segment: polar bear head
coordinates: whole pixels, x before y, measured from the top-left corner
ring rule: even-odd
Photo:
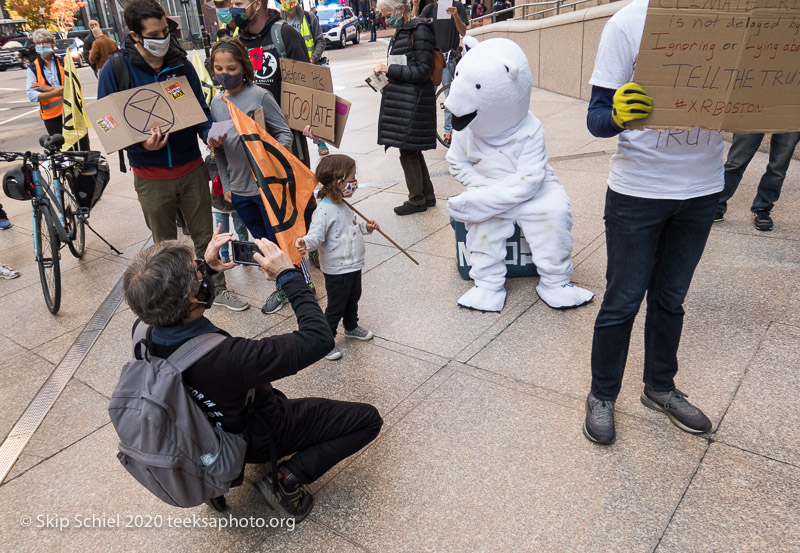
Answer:
[[[458,64],[445,106],[453,115],[453,128],[458,131],[468,127],[478,136],[491,137],[517,125],[529,111],[532,77],[527,59],[522,49],[513,41],[503,38],[494,38],[479,42],[473,36],[466,36],[463,41],[469,49]]]

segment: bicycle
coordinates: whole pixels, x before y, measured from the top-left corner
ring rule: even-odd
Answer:
[[[44,135],[38,140],[46,152],[36,153],[0,152],[0,160],[10,162],[22,159],[22,164],[7,171],[3,181],[3,190],[8,197],[23,201],[31,201],[35,260],[38,266],[45,303],[49,311],[54,314],[58,312],[61,302],[60,249],[66,244],[74,257],[81,258],[85,251],[85,227],[97,234],[88,223],[90,208],[81,206],[72,192],[76,190],[75,181],[81,175],[88,160],[99,157],[99,152],[59,151],[64,142],[64,136],[57,134],[52,136]],[[116,253],[121,253],[98,234],[101,239]]]

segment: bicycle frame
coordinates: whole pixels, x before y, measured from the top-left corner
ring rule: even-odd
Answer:
[[[40,204],[50,211],[60,242],[66,243],[71,239],[66,229],[66,222],[62,200],[62,191],[74,200],[74,198],[69,190],[63,188],[56,163],[55,155],[51,153],[48,160],[50,166],[49,170],[52,176],[52,188],[42,174],[42,166],[44,161],[36,161],[31,171],[34,184],[35,197],[32,202],[34,207],[32,211],[32,227],[35,236],[39,229],[35,215],[35,207]],[[40,258],[40,253],[34,240],[34,251],[37,262]],[[83,218],[83,213],[79,212],[78,216]]]

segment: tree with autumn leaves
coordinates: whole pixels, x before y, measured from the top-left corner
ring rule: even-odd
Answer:
[[[73,23],[76,19],[75,13],[87,3],[80,0],[6,0],[6,8],[12,17],[27,19],[30,29],[54,27],[62,32],[66,32],[73,27]]]

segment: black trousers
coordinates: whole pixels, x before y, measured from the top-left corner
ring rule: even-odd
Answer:
[[[316,480],[338,463],[357,452],[371,442],[378,434],[384,422],[375,407],[370,404],[339,401],[320,398],[284,399],[285,417],[278,421],[269,421],[275,444],[277,459],[292,455],[284,464],[298,479],[301,483],[308,484]],[[269,448],[267,442],[255,444],[251,441],[248,462],[264,462],[269,460]]]
[[[400,162],[402,167],[409,192],[408,197],[408,202],[414,205],[425,205],[427,201],[436,199],[433,186],[423,153],[417,150],[408,150],[400,149]]]
[[[55,118],[43,120],[46,130],[48,135],[61,134],[62,132],[62,119],[60,116]],[[90,151],[90,146],[88,133],[78,141],[78,151]]]
[[[343,319],[344,328],[348,331],[355,329],[358,325],[358,302],[362,294],[361,277],[361,270],[353,272],[335,275],[324,274],[326,289],[328,297],[328,302],[325,315],[335,339],[339,322]]]

